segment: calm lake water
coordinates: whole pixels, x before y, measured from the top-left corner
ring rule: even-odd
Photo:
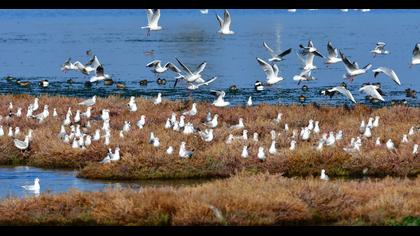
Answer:
[[[0,198],[15,197],[28,197],[37,195],[32,191],[28,191],[22,188],[23,185],[32,185],[35,178],[39,178],[41,187],[40,194],[48,192],[53,193],[59,193],[68,191],[71,189],[76,189],[82,191],[100,191],[109,188],[119,189],[124,188],[129,188],[139,190],[143,187],[148,186],[170,186],[174,187],[185,186],[191,186],[210,181],[202,179],[166,180],[152,180],[130,181],[114,181],[92,180],[82,179],[76,177],[77,171],[61,170],[54,170],[31,167],[26,166],[8,167],[4,167],[0,167]]]
[[[170,61],[176,64],[175,57],[179,58],[192,69],[205,60],[208,64],[203,74],[205,79],[217,75],[219,79],[209,86],[193,92],[192,97],[199,100],[212,101],[214,97],[209,94],[209,89],[226,89],[233,84],[239,88],[238,94],[227,94],[227,100],[234,104],[244,104],[248,96],[253,95],[255,103],[298,103],[298,95],[306,95],[306,103],[315,102],[332,105],[351,104],[344,96],[339,95],[331,99],[318,94],[321,89],[338,85],[342,80],[345,69],[343,63],[335,64],[327,68],[322,58],[314,58],[319,69],[312,73],[318,80],[305,83],[310,89],[304,93],[292,78],[299,73],[300,62],[296,54],[299,44],[306,45],[308,40],[312,39],[316,47],[326,56],[326,43],[331,40],[334,46],[340,48],[351,60],[355,60],[362,66],[372,62],[373,68],[384,66],[394,69],[400,78],[402,85],[398,86],[383,74],[374,79],[372,71],[359,77],[349,87],[358,102],[366,104],[365,96],[358,91],[361,84],[367,82],[381,82],[387,103],[378,104],[386,105],[393,99],[405,99],[405,88],[420,90],[419,76],[420,66],[408,69],[412,51],[419,38],[420,10],[373,10],[366,13],[351,10],[346,13],[339,10],[320,10],[316,11],[300,10],[292,14],[284,10],[231,10],[233,35],[221,37],[217,32],[218,26],[215,14],[223,15],[223,10],[210,9],[207,15],[201,14],[199,10],[161,10],[160,24],[164,29],[147,35],[141,27],[147,23],[145,10],[133,10],[0,10],[0,77],[9,75],[34,82],[30,88],[22,88],[5,80],[0,80],[0,93],[56,94],[87,97],[96,94],[103,96],[111,94],[146,96],[155,96],[159,91],[168,99],[187,99],[189,93],[182,82],[173,90],[174,74],[170,72],[163,75],[169,82],[165,85],[157,85],[153,74],[144,66],[152,60],[159,59],[164,63]],[[77,72],[63,73],[59,67],[68,57],[86,63],[89,59],[84,52],[91,48],[114,80],[126,83],[126,89],[118,90],[115,86],[96,85],[92,88],[85,88],[84,83],[88,78]],[[276,50],[294,49],[284,62],[279,63],[280,73],[286,80],[260,93],[256,93],[253,88],[255,80],[265,81],[265,75],[256,61],[256,57],[267,59],[269,55],[262,45],[263,40]],[[386,42],[390,55],[373,58],[369,52],[378,41]],[[40,89],[36,83],[42,79],[48,79],[51,83],[50,88]],[[419,105],[419,99],[406,98],[410,105]],[[151,82],[146,86],[140,86],[138,82],[145,79]],[[154,56],[145,56],[144,51],[155,50]],[[64,82],[71,78],[76,82],[72,86]]]

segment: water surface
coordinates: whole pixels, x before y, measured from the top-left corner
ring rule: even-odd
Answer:
[[[366,104],[365,96],[357,91],[361,84],[367,82],[381,82],[387,103],[377,105],[387,105],[392,99],[406,99],[409,105],[419,105],[419,99],[405,98],[404,89],[409,88],[420,91],[419,77],[420,66],[408,68],[412,50],[418,41],[420,16],[420,10],[375,10],[365,13],[351,10],[346,13],[336,10],[320,10],[316,11],[300,10],[292,14],[284,10],[230,10],[234,35],[221,37],[217,32],[218,24],[214,14],[223,14],[223,10],[209,10],[209,15],[202,15],[199,10],[162,10],[160,24],[164,29],[149,36],[140,27],[146,24],[145,10],[0,10],[0,77],[9,75],[34,82],[30,88],[22,88],[5,80],[0,80],[0,93],[20,93],[83,96],[119,94],[123,96],[154,96],[160,91],[166,99],[187,99],[189,93],[182,83],[173,90],[174,74],[167,73],[161,76],[169,81],[166,85],[157,85],[153,74],[144,66],[153,59],[175,62],[175,56],[193,69],[204,60],[208,63],[203,75],[205,79],[218,76],[218,80],[209,86],[192,93],[194,99],[212,101],[214,97],[209,94],[209,89],[227,89],[231,84],[240,88],[237,94],[227,94],[227,99],[234,104],[244,104],[249,96],[254,96],[254,103],[299,103],[298,95],[306,95],[306,103],[315,102],[331,105],[351,104],[341,94],[331,99],[319,95],[319,91],[339,84],[345,71],[343,63],[331,65],[328,69],[321,58],[316,58],[314,63],[320,68],[312,73],[318,80],[298,85],[292,78],[299,73],[300,62],[296,54],[299,44],[306,44],[310,38],[319,50],[326,56],[326,45],[329,40],[352,60],[356,60],[361,67],[372,62],[373,68],[384,66],[394,69],[400,78],[402,85],[398,86],[383,74],[374,79],[372,71],[359,77],[349,87],[358,102]],[[118,90],[115,86],[96,85],[92,88],[85,87],[84,83],[88,78],[76,72],[64,73],[58,68],[68,57],[85,63],[90,59],[84,54],[87,49],[92,49],[114,80],[126,83],[126,89]],[[256,61],[256,57],[267,59],[269,55],[261,45],[264,40],[275,50],[294,49],[287,59],[279,64],[280,72],[285,80],[264,92],[257,94],[253,88],[255,80],[265,80],[265,75]],[[373,58],[369,52],[378,41],[386,42],[390,55]],[[41,89],[36,85],[40,79],[47,79],[52,82],[49,88]],[[143,52],[154,49],[155,55],[146,57]],[[151,81],[144,88],[138,82],[144,79]],[[301,88],[303,84],[309,85],[309,91],[303,92]],[[63,83],[71,78],[76,82],[71,85]]]

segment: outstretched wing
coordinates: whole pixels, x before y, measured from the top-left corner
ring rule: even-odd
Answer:
[[[386,67],[380,67],[372,71],[374,71],[374,77],[375,77],[381,72],[382,72],[393,80],[393,81],[399,85],[401,85],[401,83],[399,79],[394,70],[391,69]]]
[[[172,71],[176,73],[180,73],[182,71],[173,64],[169,62],[164,66],[166,67]]]
[[[270,55],[274,56],[275,53],[274,52],[265,42],[263,42],[263,46],[269,51]]]
[[[159,60],[154,60],[150,62],[145,66],[148,67],[155,67],[160,63],[162,62]]]
[[[336,50],[334,48],[331,42],[328,42],[327,46],[328,56],[330,58],[336,58],[337,56]]]
[[[231,23],[231,17],[229,11],[226,9],[225,8],[224,15],[224,27],[225,27],[229,28]]]
[[[279,54],[278,57],[281,58],[291,53],[292,49],[293,48],[290,48],[286,50]]]
[[[153,24],[156,25],[157,25],[160,18],[160,9],[153,9],[152,11],[153,13],[151,18],[151,22],[150,22],[153,26]]]
[[[222,20],[220,16],[216,14],[216,17],[218,21],[220,28],[224,27],[223,26],[223,18]]]
[[[331,92],[336,91],[337,91],[344,95],[348,98],[354,103],[356,103],[356,102],[353,96],[350,91],[345,88],[346,87],[340,86],[338,86],[333,88],[327,91]]]
[[[185,65],[177,58],[175,58],[184,70],[190,75],[192,75],[193,74],[189,68]]]
[[[199,74],[204,70],[206,66],[206,62],[204,62],[199,65],[194,73],[195,74]]]
[[[274,70],[272,66],[263,60],[259,58],[256,58],[259,64],[262,68],[266,75],[268,77],[272,76],[274,74]]]

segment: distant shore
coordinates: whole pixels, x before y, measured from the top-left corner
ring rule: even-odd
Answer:
[[[130,112],[127,108],[128,99],[115,96],[100,98],[93,107],[92,117],[99,117],[102,109],[110,109],[112,136],[109,147],[104,144],[102,139],[84,150],[74,149],[60,139],[58,135],[68,107],[72,107],[73,117],[78,108],[83,113],[86,108],[76,104],[84,99],[59,96],[39,96],[40,109],[35,114],[41,112],[44,105],[48,103],[50,115],[41,125],[36,120],[24,117],[28,106],[35,98],[28,95],[0,95],[1,121],[5,134],[0,139],[0,165],[27,165],[46,168],[69,168],[79,170],[79,177],[95,179],[163,179],[227,177],[241,170],[252,173],[267,172],[274,174],[281,173],[288,177],[299,176],[318,176],[321,169],[325,169],[329,177],[354,177],[369,176],[373,177],[394,176],[417,176],[420,172],[420,157],[411,154],[414,143],[420,144],[420,131],[410,138],[410,143],[401,143],[402,135],[408,132],[411,126],[419,127],[420,108],[401,106],[386,107],[378,109],[369,108],[363,105],[356,105],[352,108],[336,107],[318,107],[313,105],[301,106],[296,105],[288,106],[263,104],[251,107],[239,107],[217,108],[208,103],[197,102],[198,114],[193,117],[186,117],[185,121],[193,123],[195,128],[206,129],[202,122],[208,111],[219,114],[219,125],[214,130],[215,139],[207,144],[196,134],[187,135],[164,127],[166,119],[170,117],[172,112],[176,112],[178,120],[182,112],[191,109],[192,102],[183,102],[163,100],[162,104],[156,105],[150,100],[136,97],[138,111]],[[361,152],[349,153],[343,151],[343,147],[349,146],[350,138],[360,136],[359,129],[360,122],[375,116],[380,116],[380,125],[372,133],[372,138],[363,140]],[[313,135],[310,142],[298,140],[296,151],[288,150],[293,130],[307,125],[310,119],[319,121],[321,132]],[[22,140],[29,129],[33,129],[33,140],[28,151],[21,152],[13,145],[13,138],[6,136],[9,127],[20,127],[21,133],[17,138]],[[314,148],[322,133],[343,131],[343,140],[338,141],[335,147],[326,147],[320,152]],[[230,131],[229,126],[236,124],[242,116],[250,138],[246,141],[235,141],[231,144],[224,143],[230,133],[238,136],[242,135],[242,130]],[[114,149],[118,145],[121,150],[121,160],[115,163],[105,164],[98,163],[107,155],[108,147]],[[192,158],[183,159],[178,156],[179,146],[182,141],[186,141],[186,149],[194,150]],[[276,141],[278,154],[272,155],[267,152],[271,143],[270,130],[275,130],[279,135]],[[13,103],[13,113],[19,107],[23,108],[21,117],[13,117],[7,120],[9,102]],[[95,129],[102,127],[102,120],[90,118],[91,128],[85,131],[93,135]],[[147,142],[151,131],[160,139],[161,146],[157,149]],[[118,137],[125,121],[131,121],[131,130],[122,138]],[[387,150],[384,146],[387,139],[392,139],[398,151],[392,152]],[[258,146],[264,146],[267,158],[261,162],[257,157]],[[135,124],[142,114],[146,116],[146,123],[143,129],[139,129]],[[249,145],[249,158],[241,158],[241,150],[244,145]],[[284,114],[280,124],[272,123],[278,112]],[[382,147],[375,147],[375,137],[381,137]],[[165,152],[168,146],[173,146],[175,152],[170,156]],[[259,140],[256,144],[252,139],[253,132],[259,133]],[[52,118],[53,108],[57,108],[58,116]],[[87,120],[82,118],[80,125],[85,127]],[[286,122],[289,127],[288,133],[283,129]],[[66,131],[71,130],[66,125]]]

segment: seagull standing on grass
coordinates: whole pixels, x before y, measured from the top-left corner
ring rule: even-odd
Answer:
[[[159,92],[157,96],[154,100],[153,102],[155,106],[156,105],[157,105],[161,103],[162,101],[162,96],[161,98],[162,94]]]
[[[191,110],[184,112],[183,115],[188,116],[195,116],[197,113],[197,105],[198,104],[194,103],[193,102]]]
[[[323,180],[328,181],[329,179],[328,175],[325,174],[325,170],[323,169],[322,168],[321,173],[320,179]]]
[[[188,158],[192,157],[193,151],[190,151],[186,150],[186,146],[185,148],[186,142],[181,142],[179,152],[179,156],[182,158]]]

